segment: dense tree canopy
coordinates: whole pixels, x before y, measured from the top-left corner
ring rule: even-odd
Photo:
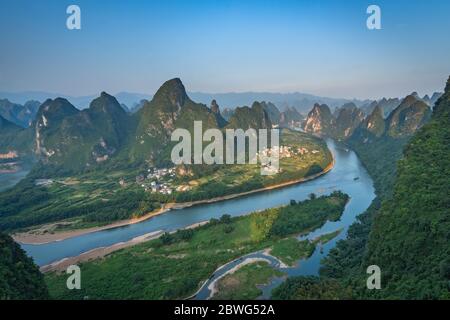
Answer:
[[[18,244],[14,242],[12,238],[6,234],[0,233],[0,299],[44,299],[48,298],[48,292],[42,275],[35,264],[33,263],[32,259],[28,257]]]

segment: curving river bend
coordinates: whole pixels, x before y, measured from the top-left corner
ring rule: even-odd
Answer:
[[[320,261],[335,245],[337,241],[346,237],[347,229],[354,221],[356,217],[368,207],[375,196],[372,180],[354,152],[340,145],[332,140],[327,140],[327,144],[335,158],[335,166],[329,173],[314,180],[280,189],[276,189],[215,203],[207,204],[176,210],[172,210],[164,214],[139,223],[117,228],[95,232],[60,241],[37,245],[22,244],[22,246],[38,265],[42,266],[68,257],[75,256],[96,248],[109,246],[120,242],[124,242],[147,233],[160,230],[171,231],[226,214],[237,216],[272,207],[288,204],[291,199],[300,200],[306,199],[311,192],[318,195],[328,194],[335,190],[341,190],[351,197],[340,220],[336,222],[328,222],[323,226],[305,236],[312,239],[319,235],[343,228],[342,232],[334,239],[315,251],[313,255],[307,259],[300,261],[297,267],[281,269],[290,276],[299,275],[316,275],[320,267]],[[206,299],[210,294],[209,284],[224,273],[243,261],[239,260],[225,265],[209,279],[196,295],[197,299]],[[270,285],[262,287],[264,293],[261,298],[268,297],[271,289],[283,280],[279,278],[273,280]],[[268,258],[261,253],[251,253],[251,257]],[[277,260],[270,260],[272,266],[279,267]]]

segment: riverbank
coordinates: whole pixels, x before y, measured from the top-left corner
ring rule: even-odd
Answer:
[[[29,244],[36,245],[59,241],[91,233],[125,226],[145,221],[174,209],[181,209],[203,204],[213,203],[227,200],[245,196],[261,192],[268,191],[293,185],[310,181],[320,177],[332,170],[335,164],[334,154],[332,161],[322,172],[304,178],[288,181],[278,184],[245,192],[218,197],[210,199],[181,203],[171,203],[164,205],[161,209],[147,214],[141,217],[119,221],[105,226],[65,231],[53,233],[36,233],[36,229],[26,232],[13,234],[12,236],[15,241],[24,244]]]
[[[103,247],[94,249],[74,257],[65,258],[59,261],[41,267],[40,271],[44,273],[49,272],[62,272],[67,269],[70,265],[76,265],[80,263],[101,258],[115,251],[125,248],[147,241],[155,239],[161,236],[163,232],[161,231],[155,231],[132,239],[131,241],[117,243],[111,246],[107,247]]]

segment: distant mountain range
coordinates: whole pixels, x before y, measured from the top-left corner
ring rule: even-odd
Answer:
[[[15,151],[22,155],[37,157],[43,165],[54,169],[58,172],[90,170],[97,166],[111,163],[123,165],[137,164],[145,162],[155,165],[164,165],[170,159],[170,151],[174,143],[170,141],[170,134],[176,128],[185,128],[192,132],[194,120],[202,120],[204,128],[243,128],[302,127],[306,132],[328,136],[341,140],[345,140],[357,135],[363,140],[384,135],[399,137],[411,135],[427,121],[431,111],[425,100],[430,101],[440,95],[425,99],[414,93],[403,99],[382,99],[378,101],[366,102],[359,106],[354,102],[346,100],[332,113],[330,107],[324,103],[315,103],[305,120],[296,107],[289,106],[281,110],[273,102],[257,101],[232,109],[227,109],[221,114],[218,100],[213,99],[204,103],[195,102],[187,92],[180,79],[176,78],[164,83],[150,100],[148,95],[138,95],[123,93],[118,95],[123,101],[104,92],[89,102],[88,107],[81,110],[65,97],[46,98],[41,105],[36,101],[27,101],[23,106],[4,99],[0,101],[0,114],[2,118],[0,148],[1,152]],[[138,104],[134,104],[133,113],[120,102],[140,99]],[[252,94],[223,94],[219,98],[229,97],[250,98]],[[386,109],[393,109],[386,118],[384,113]],[[277,98],[276,94],[267,94],[266,98]],[[208,95],[196,93],[205,101]],[[305,99],[315,97],[308,95],[304,95]],[[324,99],[335,103],[339,100]]]
[[[222,107],[233,109],[238,106],[250,106],[255,101],[269,101],[276,105],[279,110],[283,111],[290,107],[295,108],[298,112],[306,114],[312,107],[315,103],[326,104],[333,108],[338,107],[348,102],[352,102],[359,106],[370,102],[370,100],[347,99],[323,97],[314,95],[296,92],[294,93],[281,93],[259,92],[226,93],[216,93],[216,94],[196,92],[188,93],[193,99],[202,103],[206,103],[214,98]]]
[[[349,102],[352,102],[359,106],[370,103],[370,100],[343,99],[323,97],[301,93],[272,93],[268,92],[216,93],[188,92],[188,95],[195,101],[208,105],[212,100],[216,100],[218,104],[225,108],[233,109],[239,106],[250,106],[255,101],[269,101],[275,104],[282,111],[290,107],[295,107],[297,111],[307,113],[315,103],[321,103],[326,104],[333,108],[337,107]],[[77,96],[73,96],[55,93],[32,91],[24,92],[0,92],[0,98],[5,99],[18,104],[23,104],[30,100],[44,101],[47,99],[54,99],[58,97],[64,98],[71,102],[74,106],[80,109],[88,108],[91,101],[96,97],[95,95]],[[128,109],[137,111],[142,105],[141,100],[151,100],[153,96],[149,94],[134,93],[126,92],[121,92],[114,95],[120,104],[126,105]]]
[[[387,105],[387,100],[383,99],[378,103],[373,103],[370,109],[365,109],[366,111],[373,110],[367,117],[363,111],[363,108],[358,108],[354,103],[348,103],[339,108],[338,107],[332,115],[330,108],[326,105],[315,104],[313,108],[309,113],[303,125],[303,129],[307,132],[319,135],[332,137],[341,140],[346,140],[352,138],[359,137],[364,143],[371,139],[385,135],[395,138],[399,137],[410,136],[428,121],[431,114],[431,109],[427,103],[422,99],[412,93],[402,100],[398,100],[398,106],[389,101],[390,106],[394,108],[388,115],[386,119],[384,118],[383,107]]]
[[[292,93],[274,93],[266,92],[216,93],[186,92],[190,97],[194,101],[208,105],[213,99],[224,109],[228,110],[224,112],[225,119],[229,110],[234,110],[236,107],[251,106],[254,101],[264,101],[269,102],[276,106],[280,111],[287,111],[291,112],[294,108],[298,113],[307,114],[315,104],[325,104],[332,110],[348,103],[352,103],[363,110],[365,114],[370,114],[376,105],[381,106],[386,117],[400,102],[400,98],[383,98],[379,100],[372,100],[368,99],[364,100],[324,97],[308,94],[296,92]],[[24,92],[0,92],[0,114],[5,118],[21,126],[25,126],[23,121],[19,123],[1,113],[3,107],[1,101],[9,101],[9,103],[17,105],[24,105],[32,101],[38,101],[42,102],[48,99],[54,99],[59,97],[64,98],[77,108],[82,109],[88,108],[91,101],[96,98],[96,95],[76,96],[71,96],[62,94],[34,91],[28,91]],[[135,112],[141,108],[145,103],[154,97],[150,94],[146,94],[126,92],[121,92],[114,95],[121,107],[130,112]],[[433,106],[442,93],[434,92],[431,97],[427,95],[421,98],[426,103],[430,106]],[[412,93],[418,97],[417,93]]]
[[[6,99],[14,103],[19,104],[24,104],[30,100],[42,101],[41,102],[48,100],[46,99],[64,98],[69,101],[73,105],[79,109],[83,109],[88,108],[91,101],[96,98],[96,95],[77,96],[73,96],[55,93],[34,91],[27,91],[23,92],[0,92],[0,99]],[[151,95],[136,93],[125,92],[121,92],[114,95],[120,104],[124,104],[131,109],[134,105],[139,103],[143,99],[149,100],[153,97]]]

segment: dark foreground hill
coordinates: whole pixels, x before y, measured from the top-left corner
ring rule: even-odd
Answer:
[[[43,276],[39,271],[37,266],[33,262],[13,239],[9,236],[3,233],[0,233],[0,300],[21,299],[44,299],[48,298],[48,293]]]

